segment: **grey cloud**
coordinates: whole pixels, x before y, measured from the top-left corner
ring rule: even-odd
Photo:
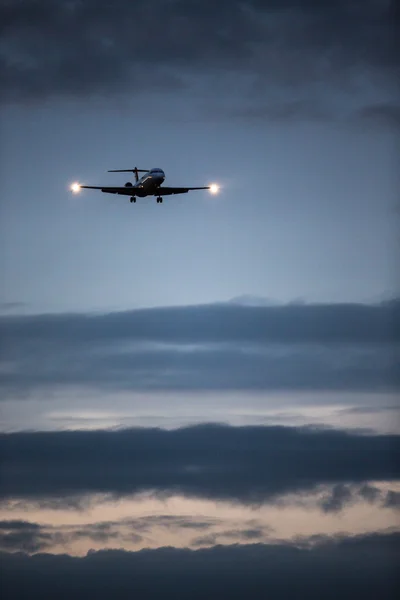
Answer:
[[[397,491],[390,490],[387,494],[385,499],[384,506],[388,508],[392,508],[399,509],[400,507],[400,492],[395,492]]]
[[[76,531],[71,532],[68,536],[68,541],[79,539],[88,539],[97,542],[102,543],[106,543],[111,540],[119,541],[121,537],[120,533],[116,531],[112,531],[110,528],[106,528],[100,527],[96,524],[92,526],[87,526],[83,528]],[[141,536],[135,534],[131,534],[132,540],[134,542],[140,542],[142,538]]]
[[[156,515],[152,516],[148,516],[130,520],[129,522],[139,531],[148,531],[155,527],[163,527],[169,529],[180,529],[178,528],[199,530],[207,529],[219,522],[220,520],[207,518],[208,519],[196,519],[185,516],[173,515]]]
[[[25,521],[17,520],[4,520],[0,522],[0,530],[28,530],[28,531],[41,529],[39,524]]]
[[[139,543],[143,538],[132,530],[133,524],[128,522],[116,522],[98,523],[81,526],[61,526],[41,525],[37,523],[27,523],[23,521],[0,521],[0,549],[7,551],[18,551],[32,554],[51,549],[58,545],[64,545],[75,540],[85,539],[107,544],[110,540],[121,541],[129,536],[130,542]],[[122,525],[124,530],[119,530]]]
[[[226,530],[226,531],[210,533],[206,535],[196,537],[192,541],[193,546],[197,547],[218,545],[227,540],[234,539],[236,543],[239,541],[248,542],[257,540],[262,541],[271,534],[273,528],[263,527],[257,527],[259,528]]]
[[[377,533],[353,538],[324,539],[308,548],[299,548],[295,544],[243,545],[196,550],[165,548],[131,553],[120,551],[90,552],[84,559],[66,556],[38,555],[31,557],[21,554],[2,554],[0,558],[2,566],[2,586],[10,600],[23,597],[42,598],[72,597],[78,600],[89,597],[101,598],[136,596],[147,599],[165,597],[198,599],[209,597],[236,599],[246,597],[301,597],[311,599],[353,599],[355,595],[366,600],[379,597],[383,600],[395,598],[399,589],[397,570],[400,533]]]
[[[282,355],[271,350],[238,348],[226,349],[205,348],[187,351],[179,349],[144,351],[140,345],[124,355],[109,349],[102,357],[78,347],[74,355],[55,348],[43,352],[39,345],[36,353],[26,357],[13,369],[3,369],[1,384],[4,392],[3,398],[13,395],[20,397],[21,392],[35,390],[46,393],[46,388],[61,385],[66,387],[79,385],[102,390],[112,389],[121,390],[269,390],[379,390],[398,389],[400,382],[400,371],[388,349],[375,349],[368,352],[339,348],[331,351],[314,348],[303,348],[289,349]]]
[[[204,531],[219,523],[221,519],[194,519],[189,516],[169,515],[155,515],[145,517],[131,518],[78,525],[44,525],[36,523],[14,520],[0,521],[0,550],[34,553],[40,552],[45,549],[49,551],[57,545],[65,545],[78,540],[90,540],[100,544],[115,543],[122,547],[126,541],[137,544],[144,541],[143,533],[147,536],[154,536],[156,529],[161,527],[170,530],[178,531],[182,529],[197,531]],[[249,529],[234,535],[233,531],[225,533],[225,537],[243,537],[243,539],[254,539],[258,537],[256,529]]]
[[[266,534],[271,532],[271,528],[260,528],[256,529],[252,529],[234,530],[229,530],[222,533],[225,538],[239,538],[243,540],[253,540],[261,538],[265,536]]]
[[[377,501],[381,498],[382,494],[381,490],[380,489],[374,486],[368,485],[370,484],[364,484],[358,491],[359,496],[368,502],[373,503]]]
[[[326,492],[318,504],[324,513],[339,512],[351,505],[355,504],[361,500],[377,505],[381,508],[397,508],[400,504],[400,493],[390,489],[386,494],[382,490],[375,486],[366,483],[360,486],[352,484],[335,484],[332,489]]]
[[[51,534],[39,533],[32,531],[19,531],[17,532],[6,533],[2,532],[0,535],[0,549],[8,551],[23,551],[29,553],[34,553],[48,549],[54,546],[54,540]]]
[[[0,454],[2,458],[2,482],[0,496],[4,500],[11,498],[34,500],[74,497],[93,493],[112,494],[117,497],[146,491],[164,497],[174,494],[255,504],[274,501],[285,493],[312,492],[322,485],[362,485],[371,480],[378,481],[398,479],[400,475],[399,463],[396,459],[400,444],[400,436],[361,435],[331,430],[282,427],[232,427],[220,425],[202,425],[169,431],[158,429],[141,429],[106,431],[79,431],[0,434]]]
[[[238,306],[226,304],[147,309],[105,314],[58,314],[0,317],[0,332],[5,344],[20,343],[31,341],[73,343],[94,343],[130,340],[179,343],[247,342],[296,343],[389,343],[400,342],[400,300],[375,305],[357,304],[292,304],[277,306]]]
[[[376,306],[350,305],[235,306],[231,304],[140,310],[100,315],[74,314],[0,317],[0,335],[3,341],[3,365],[0,383],[6,395],[54,385],[85,385],[115,389],[317,389],[392,389],[400,386],[400,373],[397,348],[400,342],[399,319],[400,305],[397,301]]]
[[[39,524],[22,521],[0,521],[0,550],[12,551],[21,551],[29,553],[34,553],[48,549],[55,545],[59,541],[61,536],[56,533],[45,531]]]
[[[379,72],[381,81],[393,81],[396,68],[396,44],[392,31],[392,8],[387,2],[353,0],[349,2],[336,0],[326,3],[292,1],[220,0],[216,2],[209,0],[137,0],[133,3],[126,0],[116,0],[112,3],[105,0],[61,0],[55,3],[50,0],[21,0],[17,2],[1,2],[0,19],[3,40],[1,58],[2,96],[5,101],[40,99],[55,95],[83,97],[92,94],[116,94],[126,91],[134,95],[151,88],[157,78],[161,78],[161,87],[168,89],[189,85],[187,74],[199,76],[223,71],[250,74],[259,86],[303,86],[315,81],[342,82],[358,73]]]
[[[47,509],[53,511],[61,510],[80,511],[82,512],[91,508],[96,503],[92,497],[71,494],[64,498],[58,497],[45,498],[43,497],[38,500],[34,498],[21,500],[16,499],[12,506],[16,509],[25,510],[45,510]],[[104,502],[107,498],[103,498]]]
[[[352,494],[351,489],[347,486],[342,484],[334,485],[332,492],[321,500],[320,505],[323,511],[327,513],[332,512],[338,512],[342,510],[344,506],[348,504],[352,498]]]
[[[219,534],[215,533],[211,533],[206,535],[196,537],[192,541],[193,546],[213,546],[217,545],[217,540],[220,538]]]

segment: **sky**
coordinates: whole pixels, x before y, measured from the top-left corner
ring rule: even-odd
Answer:
[[[0,0],[0,74],[0,546],[3,598],[125,597],[128,593],[151,599],[163,593],[175,598],[294,596],[313,598],[394,597],[399,584],[394,570],[399,556],[400,309],[397,273],[398,239],[398,139],[400,116],[395,3],[385,0],[279,0],[114,0]],[[201,190],[165,199],[160,206],[153,197],[136,201],[88,190],[72,195],[70,184],[122,185],[134,175],[107,173],[108,169],[163,168],[168,186],[220,185],[217,196]]]

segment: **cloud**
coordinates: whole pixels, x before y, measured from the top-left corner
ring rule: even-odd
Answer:
[[[4,500],[15,498],[40,501],[55,498],[64,499],[69,506],[69,498],[92,493],[112,494],[116,497],[147,492],[163,497],[175,494],[211,499],[256,504],[273,501],[285,494],[299,492],[314,492],[320,485],[363,484],[368,481],[379,481],[399,479],[400,470],[396,457],[400,448],[400,437],[395,435],[365,435],[332,430],[282,427],[233,427],[221,425],[201,425],[174,430],[142,429],[103,431],[78,431],[0,434],[0,454],[4,463],[0,496]],[[327,506],[338,506],[345,501],[341,486],[334,489],[333,498]]]
[[[160,528],[179,533],[182,529],[196,532],[205,531],[220,523],[220,519],[214,518],[193,518],[189,516],[169,515],[155,515],[109,521],[103,521],[78,525],[68,524],[59,525],[42,524],[16,520],[6,520],[0,521],[0,549],[9,552],[21,551],[32,554],[40,552],[44,550],[49,551],[60,545],[65,548],[77,541],[87,540],[106,545],[111,543],[123,547],[126,542],[137,544],[143,543],[155,535]],[[242,539],[246,541],[260,537],[264,529],[255,527],[241,531],[228,531],[222,535],[226,538]]]
[[[64,534],[64,540],[70,542],[79,539],[88,539],[94,542],[106,543],[113,541],[115,544],[122,545],[123,540],[128,540],[132,543],[139,543],[143,540],[142,536],[132,529],[132,524],[123,520],[122,522],[99,523],[87,525],[81,528],[66,528],[67,530]],[[122,524],[124,528],[122,533],[119,528]]]
[[[372,306],[358,304],[334,305],[238,306],[233,304],[147,309],[99,315],[69,314],[0,317],[0,335],[3,341],[3,351],[0,383],[6,395],[54,385],[85,385],[100,388],[148,390],[239,389],[397,389],[400,385],[400,371],[395,349],[400,342],[400,303],[396,301]]]
[[[201,536],[196,537],[192,542],[194,547],[209,546],[213,546],[221,544],[224,541],[234,539],[236,544],[241,541],[246,542],[250,542],[261,541],[270,535],[273,530],[269,527],[256,527],[258,528],[244,529],[237,529],[211,533]]]
[[[0,550],[11,552],[21,551],[32,554],[51,549],[60,545],[64,546],[76,540],[88,539],[95,542],[106,543],[110,541],[120,542],[127,538],[134,543],[139,543],[143,538],[133,530],[135,524],[128,521],[95,523],[82,526],[59,526],[43,525],[21,521],[0,521]],[[123,531],[119,530],[123,525]]]
[[[358,492],[360,497],[367,501],[368,502],[373,503],[380,499],[381,497],[381,490],[380,490],[374,486],[373,486],[366,484],[360,488]]]
[[[265,0],[171,0],[136,0],[135,4],[124,0],[115,0],[112,4],[105,0],[20,0],[0,3],[0,22],[2,26],[2,46],[0,69],[2,81],[2,99],[7,102],[39,100],[55,96],[68,97],[109,96],[129,92],[131,97],[150,91],[195,89],[195,82],[202,81],[202,88],[216,90],[215,81],[219,82],[230,74],[236,82],[243,76],[253,98],[256,94],[268,106],[277,89],[296,90],[309,86],[311,95],[307,102],[314,106],[314,97],[322,83],[351,88],[355,80],[379,78],[379,88],[391,90],[396,79],[396,44],[391,22],[395,16],[390,2],[371,0],[333,0],[329,3]]]
[[[33,523],[25,521],[15,520],[4,520],[0,522],[0,530],[25,530],[29,531],[34,530],[40,530],[40,525]]]
[[[0,332],[6,343],[32,341],[72,343],[100,343],[104,341],[120,341],[129,340],[180,343],[247,342],[272,343],[352,343],[356,344],[400,342],[400,300],[375,305],[357,304],[293,304],[274,306],[240,306],[224,304],[143,309],[105,314],[58,314],[0,317]]]
[[[352,494],[350,488],[347,486],[342,484],[338,484],[333,487],[331,494],[326,497],[322,499],[320,505],[323,511],[327,513],[332,512],[338,512],[342,510],[345,505],[347,505],[352,498]]]
[[[396,491],[391,490],[387,493],[384,506],[388,508],[392,508],[399,509],[400,507],[400,492],[396,492]]]
[[[165,597],[198,599],[218,595],[218,598],[269,597],[291,597],[298,596],[310,599],[333,598],[353,599],[355,595],[366,600],[378,597],[384,600],[395,597],[398,589],[397,567],[400,533],[378,533],[353,538],[323,539],[308,548],[298,548],[295,544],[253,545],[224,547],[196,550],[166,548],[136,552],[110,551],[90,552],[85,558],[74,558],[67,556],[38,555],[30,557],[20,553],[0,555],[2,567],[2,586],[10,600],[33,595],[42,598],[72,597],[78,600],[89,597],[101,598],[136,596],[147,599]]]
[[[365,483],[360,485],[352,483],[348,484],[336,484],[324,491],[322,497],[318,500],[317,504],[324,513],[338,513],[342,511],[346,508],[362,501],[377,505],[381,508],[397,508],[399,504],[400,493],[390,489],[386,494],[376,486]]]
[[[35,553],[50,548],[60,541],[61,535],[56,533],[46,531],[41,526],[36,523],[31,523],[23,521],[0,521],[0,549],[11,552],[16,551],[21,551],[29,553]]]
[[[218,522],[218,518],[193,518],[185,516],[173,515],[152,515],[129,520],[130,522],[138,531],[149,531],[155,527],[163,527],[169,529],[183,528],[186,529],[202,530],[207,529]]]

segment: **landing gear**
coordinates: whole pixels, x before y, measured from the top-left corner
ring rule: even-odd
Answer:
[[[133,202],[136,202],[136,198],[135,197],[131,197],[130,200],[131,204]]]
[[[157,197],[157,203],[162,203],[163,201],[162,197]]]

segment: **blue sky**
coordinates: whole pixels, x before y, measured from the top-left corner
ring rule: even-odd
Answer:
[[[245,293],[285,302],[300,298],[309,301],[374,301],[394,294],[397,217],[393,135],[386,131],[363,131],[328,123],[210,122],[200,114],[194,123],[167,119],[162,101],[158,111],[132,110],[128,116],[105,108],[95,112],[68,105],[8,108],[3,112],[3,147],[2,206],[3,281],[1,302],[24,302],[29,312],[106,309],[191,304],[227,300]],[[202,185],[216,180],[223,186],[217,198],[201,191],[167,199],[161,207],[148,198],[133,206],[125,199],[88,190],[77,196],[71,195],[68,184],[75,180],[94,185],[124,183],[127,175],[106,173],[107,169],[162,166],[171,185]],[[155,144],[151,131],[157,131]]]
[[[8,597],[81,598],[84,592],[99,598],[131,594],[150,599],[165,594],[175,598],[204,598],[221,589],[220,598],[266,597],[344,598],[394,597],[399,531],[399,355],[397,138],[399,122],[396,51],[391,1],[207,0],[58,0],[0,2],[1,141],[0,214],[0,454],[3,458],[0,488],[0,559]],[[164,168],[167,186],[199,186],[218,181],[222,190],[215,196],[200,191],[164,199],[162,206],[150,198],[136,201],[88,190],[75,196],[68,188],[73,181],[95,185],[123,185],[130,177],[107,169]]]

